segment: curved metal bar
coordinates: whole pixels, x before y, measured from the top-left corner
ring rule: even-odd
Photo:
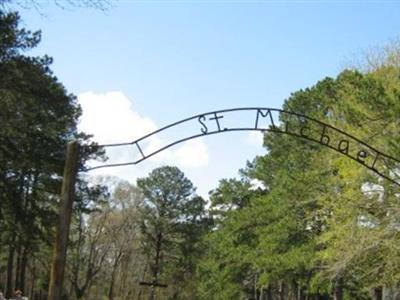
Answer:
[[[101,145],[97,147],[115,147],[131,145],[136,145],[141,157],[132,162],[100,165],[87,169],[87,171],[103,168],[137,164],[175,145],[194,138],[225,132],[236,131],[266,131],[286,134],[315,142],[332,149],[356,161],[382,177],[400,186],[400,160],[391,156],[387,155],[357,138],[339,129],[311,117],[295,112],[272,108],[262,107],[245,107],[220,110],[200,114],[172,123],[131,142],[123,143]],[[149,153],[144,153],[139,143],[144,141],[157,134],[179,125],[196,119],[200,128],[199,133],[177,140],[159,148]],[[250,127],[241,127],[221,128],[219,120],[233,112],[239,111],[254,111],[254,126]],[[209,121],[216,121],[211,123],[218,129],[212,130],[207,129],[211,125]],[[278,114],[279,118],[274,120],[273,113]],[[269,125],[264,127],[259,124],[263,122]],[[276,122],[282,123],[277,127]],[[291,122],[295,117],[295,124]],[[349,149],[352,144],[352,151]]]

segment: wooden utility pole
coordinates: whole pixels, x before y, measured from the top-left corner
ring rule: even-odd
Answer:
[[[48,300],[59,300],[61,299],[65,265],[66,263],[67,245],[68,241],[73,204],[75,196],[75,184],[78,170],[79,152],[79,144],[74,140],[73,142],[68,143],[61,193],[61,199],[59,213],[59,222],[57,226],[53,255],[50,277],[50,281],[48,295]]]

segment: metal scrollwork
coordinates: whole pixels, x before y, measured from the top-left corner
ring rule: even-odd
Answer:
[[[246,108],[237,108],[214,111],[196,115],[171,124],[159,129],[131,142],[115,144],[100,145],[103,147],[116,147],[132,145],[136,146],[140,154],[136,159],[130,162],[100,165],[87,169],[87,171],[102,168],[137,164],[164,150],[182,142],[199,137],[223,132],[238,131],[251,131],[272,132],[286,134],[311,141],[327,147],[340,153],[361,164],[372,171],[395,184],[400,186],[400,160],[385,154],[355,137],[339,129],[315,119],[302,114],[273,108],[253,107]],[[190,122],[195,126],[195,133],[160,146],[147,152],[140,146],[158,134]],[[233,113],[244,112],[250,113],[251,117],[247,126],[227,126],[225,123]]]

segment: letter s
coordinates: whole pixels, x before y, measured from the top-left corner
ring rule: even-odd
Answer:
[[[206,119],[204,115],[202,115],[198,117],[198,121],[203,127],[202,129],[201,127],[201,131],[203,134],[207,134],[208,133],[208,129],[204,122]]]

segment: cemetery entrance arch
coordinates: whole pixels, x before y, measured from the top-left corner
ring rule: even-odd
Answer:
[[[400,160],[384,153],[350,134],[323,122],[299,113],[280,109],[261,107],[246,107],[220,110],[199,114],[176,122],[159,129],[131,142],[124,143],[101,145],[105,148],[127,147],[131,146],[130,151],[136,152],[132,161],[100,165],[91,167],[86,171],[102,168],[137,164],[168,148],[188,140],[204,136],[233,131],[252,131],[271,132],[289,135],[316,143],[329,148],[353,160],[393,183],[400,186]],[[177,138],[160,144],[155,147],[147,147],[153,138],[168,131],[183,134]]]
[[[199,137],[233,131],[250,131],[273,132],[277,134],[284,134],[314,142],[331,149],[357,162],[383,178],[400,187],[400,160],[392,156],[388,155],[357,138],[331,125],[299,113],[279,109],[262,107],[246,107],[221,110],[214,111],[196,115],[176,122],[159,129],[131,142],[105,145],[99,146],[105,148],[130,147],[130,151],[136,152],[132,161],[105,164],[91,167],[87,171],[103,168],[137,164],[177,144]],[[75,182],[78,170],[79,150],[77,142],[71,142],[68,146],[66,163],[64,172],[59,219],[55,240],[49,287],[48,300],[61,300],[62,285],[65,266],[68,238],[74,198]],[[154,137],[169,131],[183,135],[152,147],[147,147]]]

